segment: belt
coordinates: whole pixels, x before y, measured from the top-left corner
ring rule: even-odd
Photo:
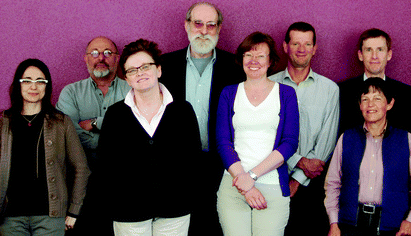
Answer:
[[[364,204],[360,203],[358,207],[358,211],[357,226],[358,227],[368,231],[377,233],[378,235],[380,223],[382,207],[377,205],[369,204]]]
[[[371,215],[380,214],[381,212],[381,206],[377,206],[372,204],[361,204],[360,202],[359,207],[359,211],[363,213]]]

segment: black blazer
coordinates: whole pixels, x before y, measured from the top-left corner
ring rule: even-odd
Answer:
[[[360,76],[352,78],[338,84],[340,89],[340,103],[341,107],[340,112],[341,115],[340,120],[340,135],[349,128],[353,128],[357,125],[362,125],[364,121],[359,105],[359,89],[362,83],[364,83],[364,75],[360,75]],[[386,81],[389,88],[393,94],[395,100],[393,108],[387,113],[387,121],[393,126],[411,132],[411,123],[408,117],[409,111],[411,104],[411,86],[390,78],[386,76]]]
[[[210,151],[216,152],[216,141],[215,136],[217,110],[220,94],[224,87],[232,84],[236,84],[246,80],[245,74],[242,68],[235,63],[234,55],[228,52],[216,48],[216,60],[213,67],[213,75],[211,85],[211,90],[209,112],[209,143]],[[186,100],[186,72],[187,62],[186,58],[188,47],[177,51],[165,54],[162,57],[162,75],[159,82],[163,83],[170,92],[175,100]]]

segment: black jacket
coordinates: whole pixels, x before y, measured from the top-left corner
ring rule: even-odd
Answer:
[[[215,134],[217,109],[220,95],[223,88],[229,85],[239,83],[245,80],[245,74],[240,66],[235,63],[234,55],[228,52],[216,48],[216,60],[213,67],[213,75],[211,85],[211,89],[209,113],[209,141],[210,151],[216,152]],[[164,84],[170,92],[175,100],[186,100],[186,76],[187,60],[186,58],[188,47],[177,51],[165,54],[162,57],[162,75],[159,81]]]
[[[338,84],[340,89],[340,103],[341,107],[340,112],[341,115],[340,120],[340,134],[346,130],[354,127],[358,125],[362,125],[364,121],[359,105],[359,98],[360,96],[359,91],[362,83],[364,83],[364,76],[360,74],[360,76],[353,78],[347,80]],[[409,111],[411,107],[411,86],[408,85],[390,78],[386,76],[386,81],[389,88],[392,93],[395,100],[393,108],[387,113],[387,118],[392,126],[411,132],[411,123],[408,117]]]

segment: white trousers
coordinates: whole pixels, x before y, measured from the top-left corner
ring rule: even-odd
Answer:
[[[280,236],[284,235],[284,230],[288,222],[290,205],[290,197],[283,197],[281,189],[279,185],[256,184],[255,187],[262,193],[266,200],[268,207],[263,210],[259,210],[251,208],[245,199],[245,197],[238,193],[237,188],[232,186],[232,177],[229,175],[224,175],[218,193],[217,208],[220,222],[225,236],[270,236]]]
[[[141,222],[117,222],[115,220],[113,224],[115,236],[187,236],[190,222],[190,215],[186,215],[186,216],[174,218],[156,218]]]

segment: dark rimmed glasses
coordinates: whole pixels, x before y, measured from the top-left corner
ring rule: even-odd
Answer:
[[[126,76],[133,76],[137,75],[138,71],[143,72],[144,72],[148,71],[151,67],[152,65],[156,65],[156,63],[144,63],[146,64],[142,64],[141,66],[128,69],[125,72]]]

